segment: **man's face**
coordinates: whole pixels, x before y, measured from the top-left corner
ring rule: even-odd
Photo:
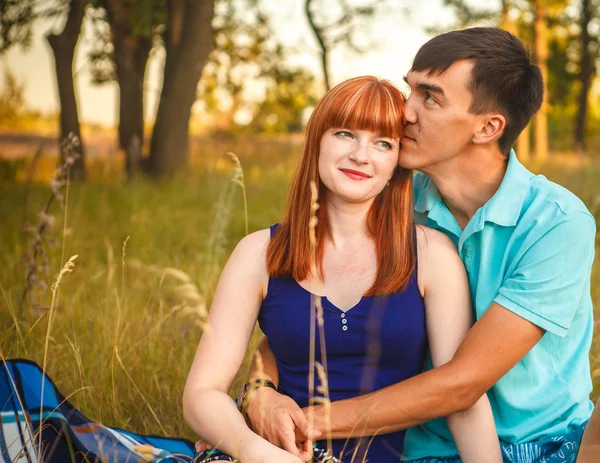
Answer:
[[[409,169],[417,169],[427,173],[453,161],[471,142],[478,129],[479,117],[468,112],[472,99],[471,93],[467,87],[471,79],[472,62],[462,60],[454,63],[448,70],[441,74],[427,75],[427,70],[418,72],[411,71],[406,75],[406,80],[411,89],[411,93],[406,103],[405,112],[407,122],[404,136],[401,141],[399,165]]]

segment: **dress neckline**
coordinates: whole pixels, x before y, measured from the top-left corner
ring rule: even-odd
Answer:
[[[325,295],[319,295],[314,293],[303,286],[298,282],[294,279],[297,286],[302,290],[312,296],[316,297],[320,297],[323,302],[323,306],[335,311],[346,314],[356,309],[362,305],[365,301],[369,299],[369,296],[362,295],[360,299],[352,306],[345,310],[341,308],[333,302]]]

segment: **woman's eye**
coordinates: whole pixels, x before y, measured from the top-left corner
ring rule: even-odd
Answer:
[[[352,134],[350,132],[346,131],[338,131],[334,134],[341,137],[352,137]]]
[[[393,148],[392,144],[386,141],[379,141],[380,145],[386,149],[391,149]]]

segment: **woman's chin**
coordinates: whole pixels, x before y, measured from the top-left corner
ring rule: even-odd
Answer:
[[[364,204],[369,205],[377,195],[370,192],[367,194],[363,192],[352,192],[346,191],[344,192],[329,196],[329,201],[339,203],[346,203],[356,205]]]

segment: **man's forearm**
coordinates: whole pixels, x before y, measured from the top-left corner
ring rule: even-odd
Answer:
[[[373,435],[392,432],[420,424],[427,421],[465,410],[472,406],[480,395],[475,390],[466,377],[456,374],[450,363],[439,367],[367,395],[334,402],[331,405],[331,438],[343,438]],[[325,416],[325,406],[315,407],[315,428],[325,432],[329,422]]]

